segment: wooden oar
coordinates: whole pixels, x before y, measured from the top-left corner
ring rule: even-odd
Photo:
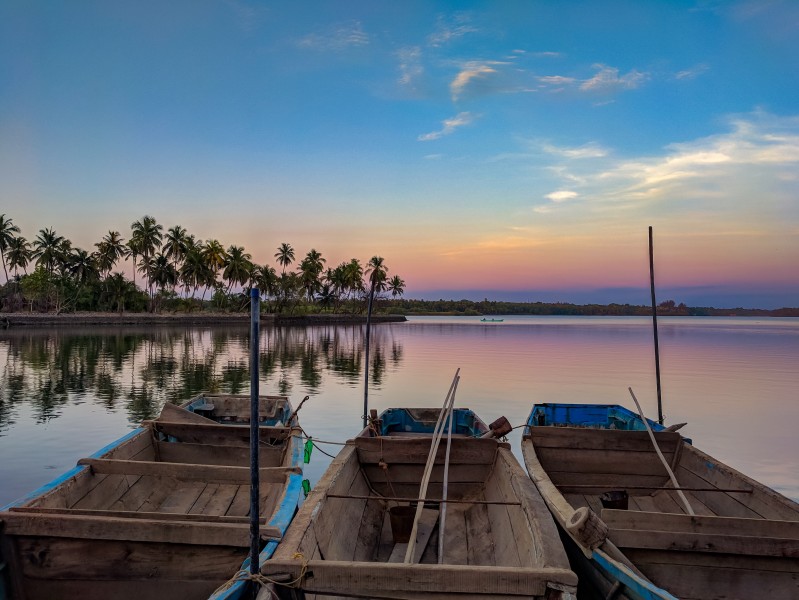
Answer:
[[[414,521],[404,562],[411,563],[413,559],[419,520],[422,515],[427,489],[432,472],[438,448],[443,430],[443,417],[446,412],[454,401],[454,391],[457,386],[460,368],[456,373],[448,393],[436,424],[431,442],[431,446],[420,486],[419,500],[416,511]]]
[[[453,406],[459,377],[457,377],[448,412],[448,429],[444,468],[442,498],[444,502],[440,507],[439,545],[438,564],[443,564],[444,552],[444,538],[447,506],[446,502],[448,487],[448,471],[452,436],[453,422]]]
[[[631,387],[627,387],[630,393],[638,410],[639,415],[643,422],[656,451],[658,456],[666,469],[668,474],[677,493],[684,505],[688,514],[694,516],[695,514],[683,492],[679,489],[680,487],[672,470],[668,463],[665,459],[659,447],[647,420],[644,415],[639,403]]]

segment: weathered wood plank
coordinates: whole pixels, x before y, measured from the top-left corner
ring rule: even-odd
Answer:
[[[213,495],[206,504],[202,512],[203,516],[224,516],[231,504],[235,495],[239,488],[237,484],[218,484],[216,490]]]
[[[492,566],[496,565],[494,537],[487,510],[485,505],[477,504],[468,507],[465,513],[467,564],[473,565]]]
[[[692,446],[686,446],[680,460],[680,472],[689,471],[698,478],[718,488],[737,488],[754,490],[752,494],[738,494],[732,493],[726,494],[743,505],[749,510],[767,519],[794,520],[799,520],[799,504],[717,460]],[[710,493],[695,492],[707,505],[712,506],[705,499]],[[725,494],[716,493],[715,496],[722,496]]]
[[[609,536],[616,546],[626,551],[627,548],[701,552],[737,554],[747,556],[766,556],[799,558],[799,540],[772,537],[682,532],[622,529],[610,528]]]
[[[419,563],[422,555],[431,539],[431,535],[439,519],[439,510],[424,508],[418,524],[416,539],[413,556],[413,564]],[[395,544],[389,557],[387,562],[394,563],[403,563],[407,552],[408,542]]]
[[[177,423],[189,423],[212,424],[218,424],[213,420],[202,416],[196,413],[167,402],[165,403],[159,416],[156,420]]]
[[[647,486],[651,489],[661,488],[670,480],[665,472],[661,475],[629,475],[609,473],[583,473],[568,471],[546,471],[549,479],[565,493],[571,492],[600,494],[605,491],[627,489],[627,486]],[[602,486],[602,488],[587,489],[583,486],[590,485]],[[580,486],[571,489],[570,485]]]
[[[163,421],[143,421],[144,425],[166,435],[174,437],[182,442],[205,444],[249,446],[249,425],[234,425],[187,423],[179,423]],[[285,427],[272,427],[260,426],[259,431],[261,444],[266,445],[284,440],[290,435],[292,429]]]
[[[182,520],[166,520],[85,516],[80,515],[31,514],[9,512],[4,517],[6,535],[15,535],[137,541],[145,541],[249,547],[249,525],[236,523],[198,522]],[[264,536],[280,538],[280,532],[274,528],[265,528]]]
[[[799,561],[792,559],[765,557],[738,557],[726,555],[719,556],[709,553],[638,550],[630,549],[630,556],[656,585],[665,586],[676,596],[685,600],[705,600],[709,598],[767,598],[771,600],[795,600],[799,591],[799,583],[795,574],[799,571]]]
[[[225,523],[250,523],[249,516],[234,517],[221,515],[160,513],[156,512],[139,512],[94,509],[73,509],[30,507],[12,507],[9,512],[17,512],[29,514],[51,515],[71,515],[101,517],[112,517],[130,519],[145,519],[150,520],[173,521],[216,522]],[[260,519],[263,524],[268,518],[264,517]]]
[[[604,509],[601,514],[601,518],[609,527],[642,531],[662,531],[744,536],[781,538],[799,541],[799,522],[710,516],[692,516],[680,514],[653,512],[644,512]]]
[[[156,512],[167,513],[186,514],[205,488],[207,484],[202,481],[190,481],[182,483],[177,487],[172,489],[170,494],[164,500],[156,509]]]
[[[127,473],[101,473],[109,476],[101,480],[97,479],[97,485],[88,491],[85,496],[69,508],[106,508],[112,505],[130,489],[131,483]],[[138,479],[138,477],[134,479],[134,484]]]
[[[468,507],[463,505],[449,505],[446,510],[446,517],[444,521],[444,531],[441,530],[441,524],[439,521],[439,536],[443,534],[444,538],[443,543],[442,563],[452,565],[465,565],[469,564],[468,541],[467,530],[466,511]]]
[[[307,557],[317,545],[321,548],[323,541],[318,539],[324,535],[316,529],[316,517],[321,508],[330,487],[339,476],[342,469],[349,462],[358,460],[356,448],[352,445],[348,444],[341,450],[308,496],[286,532],[282,542],[276,550],[273,558],[278,560],[282,559],[291,560],[298,548]]]
[[[381,460],[390,465],[401,463],[420,464],[424,465],[427,459],[431,445],[431,438],[410,439],[402,438],[379,437],[377,438],[357,438],[351,441],[357,447],[360,463],[365,464],[376,464]],[[453,439],[450,451],[450,465],[463,464],[494,464],[494,455],[501,444],[491,439]],[[447,446],[443,445],[439,447],[436,459],[437,464],[443,464]]]
[[[419,564],[411,566],[403,564],[381,563],[352,563],[337,561],[310,561],[306,569],[313,572],[313,576],[306,579],[303,587],[306,592],[332,594],[347,590],[350,595],[365,597],[398,598],[418,597],[422,594],[438,594],[445,590],[451,594],[474,594],[476,590],[486,591],[482,598],[501,598],[511,596],[543,598],[547,588],[547,582],[554,582],[564,586],[577,586],[577,577],[572,571],[563,569],[545,569]],[[266,574],[289,573],[297,577],[303,567],[300,560],[271,560],[261,570]]]
[[[531,438],[536,449],[559,448],[579,450],[616,450],[628,452],[654,453],[654,448],[646,431],[631,431],[598,429],[558,427],[534,427]],[[659,446],[664,455],[670,455],[683,443],[680,434],[675,432],[655,432],[655,436]]]
[[[387,510],[387,503],[377,500],[367,500],[359,527],[353,557],[353,561],[371,561],[375,556],[379,542],[384,520],[384,516]]]
[[[250,481],[250,469],[246,467],[240,467],[216,465],[136,461],[105,459],[82,458],[78,461],[79,465],[89,466],[95,473],[112,475],[119,474],[126,475],[171,477],[184,480],[199,480],[210,483],[242,483]],[[283,483],[288,474],[303,472],[299,467],[266,467],[258,470],[261,482],[278,483]]]
[[[248,467],[250,459],[250,448],[243,446],[235,446],[161,441],[157,443],[160,458],[162,462],[186,463]],[[281,466],[287,446],[282,445],[276,446],[262,446],[259,450],[259,467],[272,467]]]
[[[233,499],[225,514],[229,516],[245,516],[249,514],[250,508],[250,486],[246,484],[243,484],[238,486],[237,490],[234,495]]]
[[[28,580],[26,584],[26,597],[30,600],[49,600],[55,598],[79,598],[83,600],[127,600],[183,598],[207,598],[223,581],[208,581],[192,579],[165,581],[140,578],[128,581],[88,581],[54,580],[50,581],[43,579]]]
[[[370,482],[374,484],[379,483],[420,483],[425,468],[425,464],[406,464],[400,463],[393,466],[389,464],[385,470],[376,465],[364,465],[363,470]],[[462,483],[467,482],[482,484],[488,476],[491,465],[484,465],[454,464],[449,467],[448,477],[450,482]],[[435,465],[431,471],[430,482],[443,482],[444,465]]]
[[[632,452],[624,450],[585,450],[566,448],[537,448],[536,451],[541,462],[548,472],[566,471],[576,473],[616,474],[625,476],[638,475],[654,476],[667,475],[665,468],[655,452]]]

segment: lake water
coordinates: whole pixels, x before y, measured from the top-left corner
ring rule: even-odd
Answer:
[[[143,419],[157,416],[164,401],[179,402],[203,390],[249,393],[249,328],[227,326],[179,328],[113,328],[13,329],[0,332],[0,506],[19,497],[74,466],[76,461],[125,434]],[[374,326],[370,372],[370,406],[379,409],[395,406],[441,406],[456,369],[462,369],[456,404],[474,409],[487,423],[504,414],[514,426],[523,424],[533,402],[619,403],[634,408],[627,387],[632,387],[650,419],[657,416],[651,319],[633,317],[504,317],[503,323],[481,323],[477,317],[417,317],[407,322]],[[799,493],[799,319],[685,318],[659,320],[663,401],[666,424],[689,422],[682,431],[697,447],[796,500]],[[264,328],[261,333],[260,393],[286,393],[296,405],[306,394],[311,397],[299,414],[305,431],[319,440],[341,442],[360,431],[363,411],[363,326],[333,326]],[[314,483],[331,459],[315,450],[307,475]],[[519,457],[520,429],[508,436]],[[320,448],[334,454],[340,446],[319,444]]]

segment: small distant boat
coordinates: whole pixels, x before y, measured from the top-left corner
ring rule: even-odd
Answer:
[[[787,498],[693,447],[689,440],[649,420],[659,448],[678,481],[675,489],[639,415],[619,405],[539,404],[534,406],[523,434],[522,449],[527,469],[555,518],[582,583],[585,578],[605,597],[632,600],[700,600],[764,598],[786,600],[799,598],[799,504]]]
[[[238,571],[249,555],[250,541],[249,397],[205,394],[192,399],[181,407],[167,403],[158,417],[87,458],[80,459],[76,467],[23,498],[0,509],[0,577],[0,598],[34,600],[60,598],[113,598],[117,600],[166,599],[205,599]],[[261,562],[272,554],[298,507],[302,484],[302,437],[287,397],[261,397],[260,463],[262,535]],[[244,582],[234,582],[215,598],[243,598]]]
[[[482,317],[481,322],[502,322],[505,320],[503,319],[487,318],[483,318]]]
[[[299,590],[276,587],[275,592],[282,598],[305,593],[319,596],[404,599],[415,598],[448,598],[493,599],[519,597],[554,600],[572,598],[577,584],[551,516],[537,491],[512,454],[508,444],[481,436],[490,430],[470,409],[454,409],[448,476],[445,480],[445,441],[439,445],[417,529],[410,526],[417,511],[433,433],[441,409],[394,408],[373,416],[372,425],[345,445],[306,500],[273,557],[261,569],[269,579],[291,580]],[[448,497],[443,535],[439,529],[444,513],[442,498],[446,489]],[[409,551],[409,539],[415,530],[414,548]],[[268,598],[270,592],[264,589],[258,597]],[[411,554],[412,561],[405,563],[406,554]],[[439,559],[439,542],[444,555]]]

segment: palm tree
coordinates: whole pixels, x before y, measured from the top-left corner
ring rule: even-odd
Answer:
[[[11,239],[5,255],[8,261],[8,266],[14,269],[14,276],[18,277],[18,268],[22,268],[27,275],[27,266],[32,258],[32,252],[30,243],[23,237],[19,236]]]
[[[321,289],[321,284],[319,277],[324,267],[325,260],[317,250],[311,249],[301,263],[299,267],[301,283],[309,300],[313,300],[314,294]]]
[[[99,276],[99,271],[95,255],[91,255],[86,251],[77,247],[70,254],[68,260],[68,271],[74,278],[77,284],[77,288],[74,302],[77,303],[83,289],[87,282]]]
[[[201,251],[198,247],[192,247],[188,249],[179,273],[180,279],[183,283],[188,298],[190,288],[195,295],[199,286],[205,284],[207,288],[213,278],[213,273],[203,257]]]
[[[363,276],[363,269],[358,259],[354,258],[349,263],[344,264],[344,278],[345,288],[348,298],[354,293],[362,292],[364,291]]]
[[[371,295],[385,291],[387,287],[387,267],[385,267],[383,257],[377,256],[373,256],[367,264],[367,273],[369,273],[370,293]]]
[[[128,249],[118,231],[109,230],[100,242],[94,244],[97,249],[97,266],[100,273],[108,274],[120,259],[128,255]]]
[[[132,233],[131,240],[135,239],[139,253],[142,257],[142,262],[146,267],[152,265],[151,259],[160,248],[163,237],[162,231],[163,227],[152,217],[146,214],[142,219],[131,224]],[[148,267],[141,271],[145,273],[148,279],[148,287],[152,298],[152,274]]]
[[[33,243],[34,250],[32,256],[37,259],[37,265],[43,265],[51,276],[57,264],[61,261],[64,242],[66,241],[64,237],[59,235],[51,228],[46,228],[39,231],[36,238]]]
[[[278,248],[276,254],[274,255],[278,262],[282,267],[282,272],[285,273],[285,269],[294,261],[295,257],[294,250],[290,244],[286,243],[282,243]]]
[[[227,256],[224,248],[218,240],[214,239],[207,241],[204,246],[202,252],[203,257],[213,274],[214,282],[217,280],[218,272],[224,267]]]
[[[153,283],[157,286],[160,292],[163,293],[167,287],[174,287],[178,280],[178,273],[173,264],[169,260],[165,253],[159,253],[150,260],[149,271],[151,274]]]
[[[8,280],[8,275],[6,267],[6,253],[15,237],[15,233],[20,233],[20,228],[13,224],[13,220],[10,218],[6,218],[5,214],[0,214],[0,259],[2,262],[6,283]]]
[[[175,269],[178,270],[178,262],[184,258],[187,251],[187,246],[188,238],[186,229],[178,225],[168,229],[164,239],[164,251],[167,258],[171,258]]]
[[[243,247],[239,247],[231,245],[227,251],[227,255],[222,276],[224,280],[228,281],[227,291],[228,293],[234,284],[245,285],[249,279],[249,276],[252,270],[251,255],[245,252]]]
[[[133,267],[132,272],[133,276],[132,281],[134,289],[136,288],[136,284],[137,258],[141,255],[140,244],[138,240],[132,237],[125,245],[126,249],[126,256],[131,256]]]
[[[391,294],[393,298],[395,298],[404,294],[405,281],[398,275],[394,275],[387,283],[387,289]]]

